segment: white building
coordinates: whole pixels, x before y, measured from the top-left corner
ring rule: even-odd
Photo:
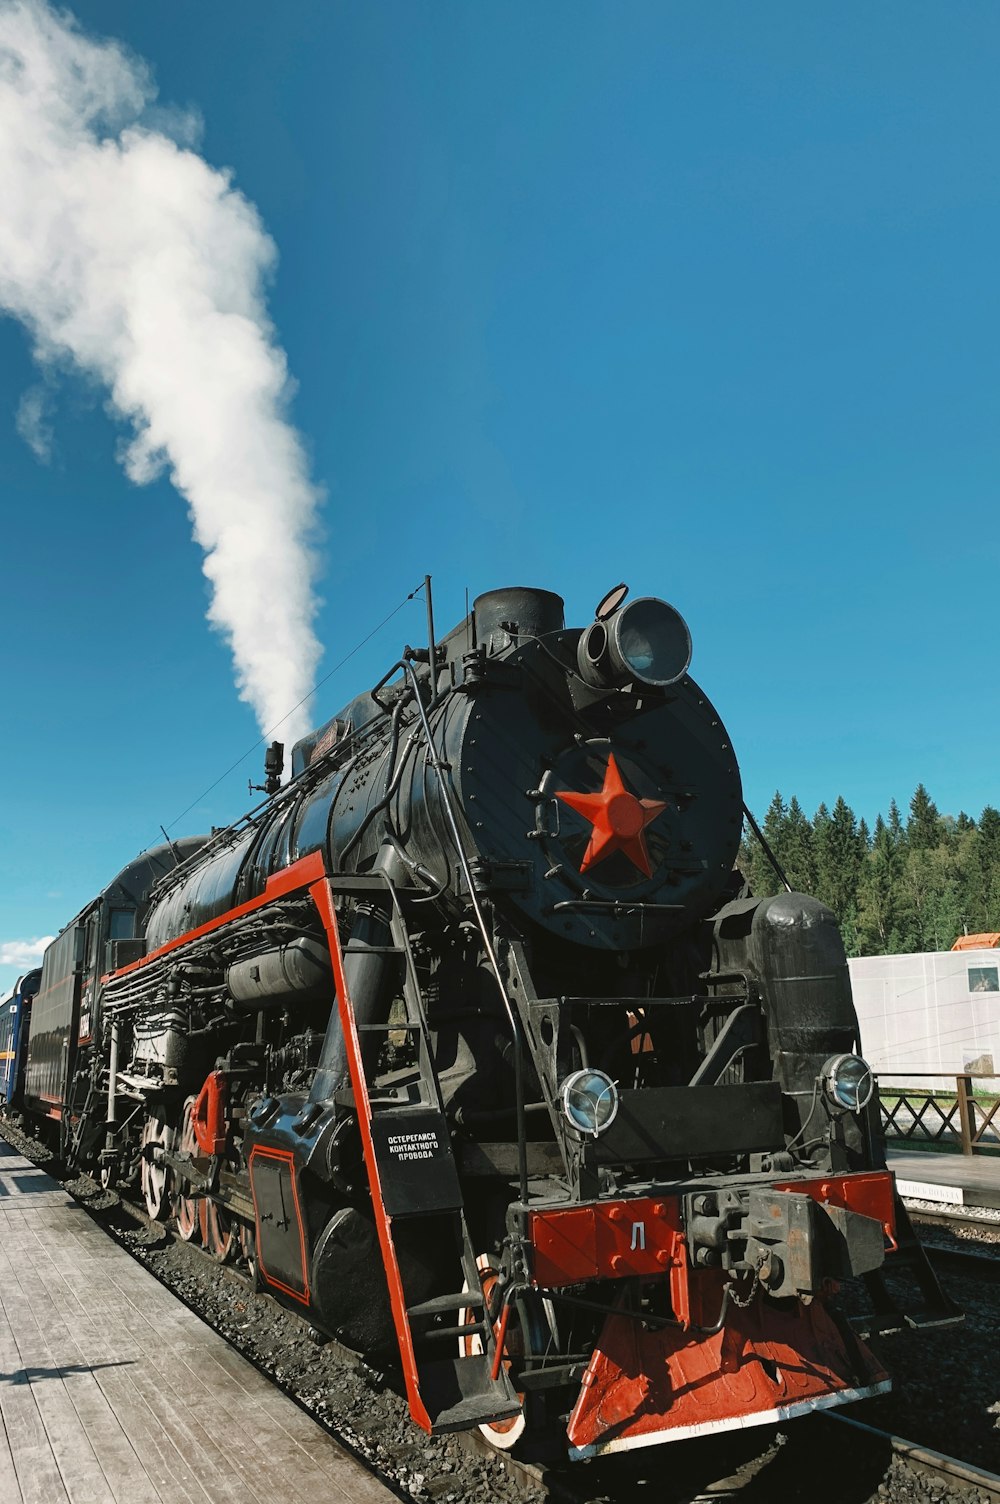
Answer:
[[[993,949],[966,949],[955,951],[855,958],[848,961],[860,1028],[862,1053],[877,1072],[897,1079],[907,1074],[940,1073],[943,1077],[965,1072],[990,1075],[1000,1070],[1000,951]]]

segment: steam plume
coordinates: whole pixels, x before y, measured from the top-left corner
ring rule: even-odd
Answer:
[[[121,459],[131,480],[146,483],[166,467],[177,490],[186,498],[211,589],[208,617],[231,643],[240,695],[252,705],[264,732],[310,691],[320,650],[312,631],[314,562],[309,541],[318,501],[298,436],[287,420],[289,373],[267,315],[262,286],[276,253],[254,207],[191,148],[148,124],[154,89],[146,66],[116,43],[85,37],[71,17],[40,0],[0,0],[0,307],[27,325],[43,366],[75,366],[108,388],[113,412],[131,427]],[[282,740],[291,741],[305,729],[305,708],[282,725]]]

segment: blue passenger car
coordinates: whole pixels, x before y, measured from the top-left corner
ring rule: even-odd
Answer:
[[[30,1026],[31,1003],[38,990],[41,978],[41,968],[30,971],[19,979],[11,994],[0,1003],[0,1105],[9,1105],[17,1093],[19,1078],[22,1074]]]

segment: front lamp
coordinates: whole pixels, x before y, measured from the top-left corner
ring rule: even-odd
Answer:
[[[829,1059],[823,1069],[821,1077],[824,1089],[832,1105],[841,1111],[859,1112],[870,1103],[874,1090],[874,1076],[871,1068],[862,1057],[852,1054],[840,1054]]]
[[[611,1125],[618,1111],[619,1097],[615,1083],[603,1071],[586,1068],[574,1072],[564,1080],[559,1092],[563,1113],[570,1125],[580,1133],[597,1137]]]
[[[577,652],[579,673],[586,683],[596,688],[621,688],[630,682],[664,689],[684,678],[691,660],[692,647],[689,629],[681,614],[664,600],[643,596],[597,618],[581,635]],[[599,609],[617,597],[613,591]]]

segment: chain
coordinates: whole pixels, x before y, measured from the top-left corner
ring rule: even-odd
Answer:
[[[760,1271],[765,1261],[764,1256],[760,1255],[753,1270],[749,1291],[743,1296],[736,1294],[735,1281],[729,1288],[730,1299],[735,1306],[741,1309],[748,1308],[755,1296],[760,1283]]]

